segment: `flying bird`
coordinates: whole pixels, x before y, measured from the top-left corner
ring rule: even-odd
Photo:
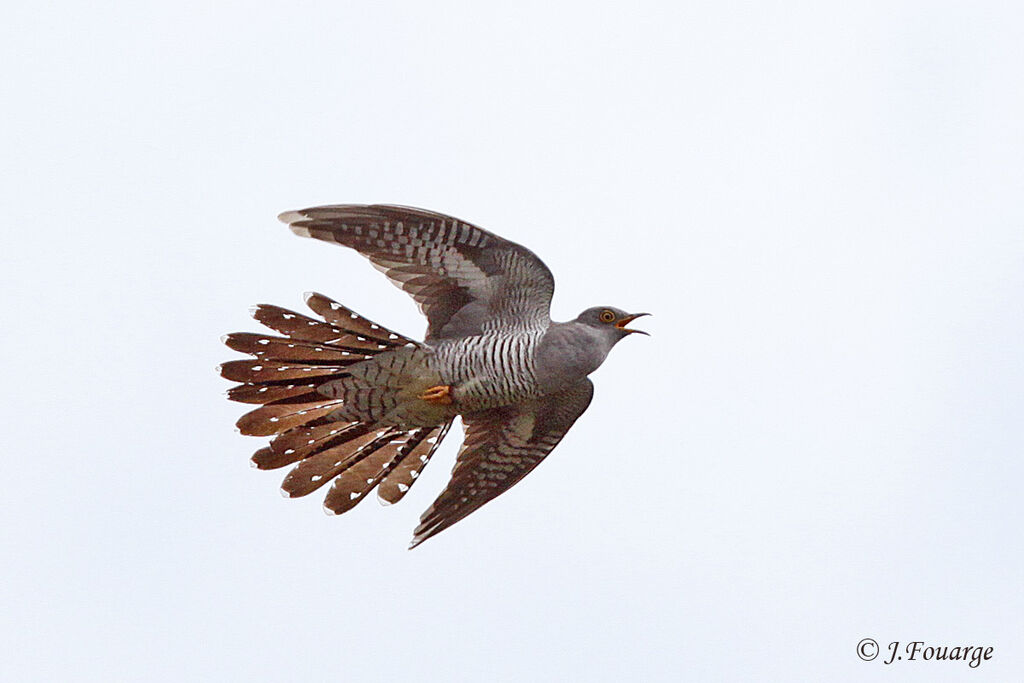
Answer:
[[[252,317],[279,334],[235,333],[224,336],[226,346],[254,357],[220,365],[221,376],[240,383],[228,391],[229,399],[259,406],[236,422],[241,434],[274,437],[251,457],[256,468],[271,469],[294,465],[281,486],[288,497],[304,496],[332,481],[323,506],[335,515],[355,507],[375,486],[381,503],[394,504],[406,494],[451,428],[455,416],[460,416],[466,434],[448,485],[420,518],[410,548],[451,526],[517,483],[546,457],[590,404],[594,389],[588,375],[599,367],[615,344],[636,331],[626,326],[644,313],[629,313],[611,306],[591,307],[569,322],[552,322],[549,311],[555,284],[551,272],[531,250],[456,218],[416,208],[386,205],[330,205],[283,213],[279,217],[296,234],[355,249],[415,300],[429,324],[422,343],[378,325],[322,294],[306,294],[306,302],[317,318],[270,305],[255,306]]]

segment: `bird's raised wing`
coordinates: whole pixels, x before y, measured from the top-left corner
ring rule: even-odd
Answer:
[[[534,400],[464,415],[465,437],[449,484],[421,518],[410,547],[414,547],[462,519],[518,482],[545,458],[589,405],[593,394],[593,383],[585,378],[572,388]]]
[[[279,218],[297,234],[347,246],[363,254],[394,283],[412,296],[428,320],[427,340],[471,336],[497,329],[513,331],[547,325],[554,286],[553,276],[543,262],[528,249],[453,217],[415,208],[384,205],[333,205],[283,213]]]

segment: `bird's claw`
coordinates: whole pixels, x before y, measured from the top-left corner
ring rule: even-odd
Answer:
[[[439,385],[430,388],[418,395],[419,399],[432,403],[444,405],[450,405],[453,401],[451,394],[451,389],[450,385]]]

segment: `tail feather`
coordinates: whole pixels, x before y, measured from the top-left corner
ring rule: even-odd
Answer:
[[[386,504],[400,501],[446,434],[452,421],[448,415],[437,418],[441,425],[424,427],[396,426],[387,420],[395,416],[378,409],[389,405],[403,381],[403,363],[414,362],[419,349],[397,349],[417,343],[366,319],[324,295],[310,294],[305,298],[311,309],[325,319],[321,321],[277,306],[261,305],[252,309],[254,318],[284,336],[237,332],[224,337],[225,345],[255,358],[227,362],[219,368],[224,377],[241,383],[228,391],[229,399],[258,406],[241,417],[236,425],[243,434],[275,437],[252,455],[252,464],[263,470],[295,465],[285,478],[281,488],[290,498],[305,495],[334,480],[325,500],[325,509],[338,515],[356,505],[379,484],[378,498]],[[355,365],[386,351],[398,352],[381,358],[382,366]]]
[[[357,350],[352,350],[333,344],[324,344],[283,337],[279,337],[254,333],[233,333],[224,337],[224,343],[234,350],[253,355],[262,360],[279,361],[300,361],[312,364],[351,364],[371,357]]]
[[[262,470],[266,470],[277,469],[292,464],[298,460],[290,454],[286,454],[275,452],[271,447],[267,446],[258,450],[252,455],[250,460],[255,467]]]
[[[391,331],[363,317],[339,303],[323,295],[315,293],[307,293],[305,300],[310,308],[329,322],[355,336],[377,341],[393,347],[403,346],[411,343],[416,344],[412,340]]]
[[[292,428],[274,438],[268,446],[257,451],[251,459],[258,469],[277,469],[306,459],[332,448],[348,443],[370,431],[370,426],[362,423],[346,423],[330,421],[324,423]]]
[[[407,432],[385,437],[386,441],[377,451],[347,465],[345,470],[337,476],[325,499],[324,508],[335,514],[341,514],[358,504],[370,491],[392,475],[396,469],[414,460],[419,470],[423,467],[433,452],[450,425],[449,423],[440,427],[430,428],[420,428]],[[382,489],[378,488],[378,498],[384,504],[390,504],[400,499],[412,484],[406,486],[403,492],[396,482],[393,486],[398,495],[389,500],[380,494]],[[424,443],[427,448],[419,448]],[[441,431],[441,437],[436,436]]]
[[[318,395],[316,382],[307,384],[280,384],[276,385],[260,384],[244,384],[233,387],[226,393],[229,399],[238,402],[254,404],[267,404],[282,401],[289,401],[299,399],[314,400]]]
[[[288,382],[292,383],[296,380],[305,380],[316,377],[335,377],[346,374],[346,365],[328,365],[308,364],[304,361],[299,361],[292,363],[284,363],[257,359],[255,360],[238,360],[225,362],[220,367],[221,375],[226,379],[239,382],[269,384],[276,384]]]
[[[350,509],[360,502],[366,494],[376,486],[380,481],[408,452],[402,452],[407,443],[415,437],[423,429],[387,436],[387,442],[381,445],[376,452],[368,453],[357,462],[353,462],[335,478],[331,488],[325,497],[324,508],[334,514],[340,514]]]
[[[343,442],[353,435],[354,431],[365,426],[361,423],[348,423],[333,421],[328,421],[321,424],[309,425],[291,429],[278,435],[270,444],[271,450],[284,455],[295,455],[295,461],[303,459],[320,451]]]
[[[322,310],[330,313],[332,322],[320,321],[284,308],[265,304],[256,306],[253,310],[253,317],[263,324],[291,338],[330,344],[372,353],[412,343],[410,340],[366,320],[330,299],[321,295],[312,294],[307,299],[307,303],[314,304]],[[344,310],[347,315],[338,315]]]
[[[299,427],[311,421],[324,416],[338,409],[341,401],[315,401],[306,403],[276,403],[263,406],[245,414],[237,421],[236,426],[242,434],[256,436],[268,436],[280,433],[295,427]]]
[[[309,341],[324,343],[328,343],[349,335],[344,330],[326,322],[317,320],[296,312],[273,305],[262,304],[252,308],[252,316],[262,324],[288,337]]]
[[[374,430],[363,425],[359,432],[345,442],[314,454],[302,460],[288,473],[282,484],[282,489],[290,498],[303,496],[319,488],[360,460],[384,445],[392,435],[392,430],[386,428],[382,430]]]
[[[415,482],[417,478],[449,431],[452,422],[451,421],[433,429],[418,430],[421,433],[417,441],[410,438],[408,452],[395,462],[389,471],[385,472],[378,488],[378,498],[384,504],[393,504],[401,500]]]

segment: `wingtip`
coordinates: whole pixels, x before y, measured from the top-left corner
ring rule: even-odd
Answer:
[[[410,550],[416,547],[437,533],[437,531],[428,527],[424,527],[422,523],[414,530],[414,534],[409,546]]]
[[[307,237],[311,236],[310,232],[307,228],[302,226],[300,223],[308,218],[300,211],[287,211],[278,215],[278,220],[288,225],[291,231],[298,236]]]

